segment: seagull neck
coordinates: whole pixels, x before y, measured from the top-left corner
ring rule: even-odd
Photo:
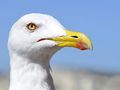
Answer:
[[[53,80],[50,74],[49,67],[49,61],[50,57],[48,58],[47,58],[43,56],[42,56],[38,59],[33,60],[23,57],[22,57],[18,55],[13,55],[9,58],[11,58],[10,62],[11,66],[10,81],[10,89],[8,90],[55,90],[53,83]]]

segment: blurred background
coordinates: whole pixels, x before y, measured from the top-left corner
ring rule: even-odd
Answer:
[[[19,1],[15,0],[9,1],[11,0],[2,0],[0,4],[0,12],[1,10],[0,17],[0,90],[8,90],[9,82],[9,71],[10,73],[9,57],[8,53],[7,44],[8,35],[12,25],[17,20],[22,16],[29,13],[42,13],[51,15],[57,19],[64,26],[68,29],[76,31],[83,32],[88,35],[93,43],[94,49],[93,51],[81,51],[77,49],[71,48],[65,48],[56,53],[53,57],[51,61],[51,66],[53,70],[52,74],[54,78],[54,81],[56,85],[56,90],[120,90],[120,35],[120,0],[21,0]]]

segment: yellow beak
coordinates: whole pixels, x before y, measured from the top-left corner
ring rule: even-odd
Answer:
[[[66,35],[64,36],[52,38],[49,39],[52,40],[58,43],[57,46],[64,47],[73,47],[78,48],[82,50],[84,50],[93,49],[93,48],[92,44],[90,40],[85,34],[78,32],[73,32],[68,30],[64,30],[66,31]]]

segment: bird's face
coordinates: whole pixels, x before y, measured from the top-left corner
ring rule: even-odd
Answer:
[[[88,37],[82,33],[74,32],[73,32],[66,30],[65,29],[57,20],[50,16],[41,14],[28,14],[19,19],[13,26],[9,36],[9,40],[8,45],[9,43],[9,49],[11,52],[15,52],[15,53],[24,55],[29,56],[27,55],[32,56],[30,55],[39,56],[41,54],[52,54],[58,50],[62,47],[75,47],[80,49],[83,50],[91,49],[92,47],[92,45]]]

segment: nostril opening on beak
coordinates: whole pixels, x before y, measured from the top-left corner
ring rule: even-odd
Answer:
[[[77,38],[78,38],[78,36],[72,36],[70,37]]]

